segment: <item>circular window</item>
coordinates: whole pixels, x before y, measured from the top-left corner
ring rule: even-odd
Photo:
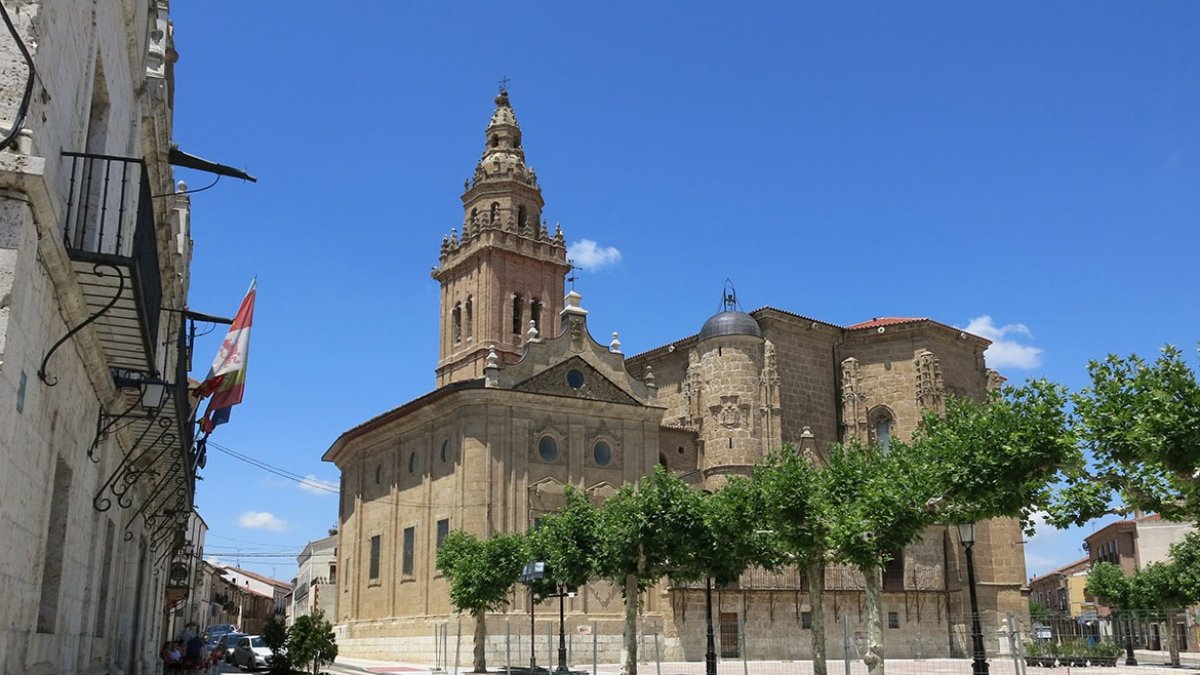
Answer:
[[[440,453],[441,460],[444,464],[449,461],[450,453],[450,441],[447,439],[442,442]]]
[[[417,453],[414,452],[410,454],[408,465],[408,469],[410,473],[415,473],[417,466],[418,462]]]
[[[555,439],[550,436],[543,436],[540,440],[538,446],[538,451],[542,460],[546,462],[552,462],[556,460],[558,452],[558,445]]]
[[[583,373],[575,369],[573,369],[568,371],[566,378],[568,384],[572,389],[579,390],[585,383],[585,379]]]
[[[606,466],[611,463],[612,457],[612,451],[610,445],[604,441],[597,441],[593,448],[593,458],[597,465],[602,466]]]

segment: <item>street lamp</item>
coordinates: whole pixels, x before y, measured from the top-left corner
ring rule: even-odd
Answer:
[[[706,647],[706,664],[705,671],[706,675],[717,675],[717,666],[712,616],[713,612],[712,601],[712,578],[707,576],[706,581],[705,597],[706,599],[706,619],[707,629],[706,638],[707,642]]]
[[[972,675],[988,675],[989,669],[985,653],[979,615],[972,548],[975,541],[975,522],[957,524],[961,543],[965,549],[969,591],[971,604],[972,620],[973,658]]]
[[[565,637],[565,624],[564,597],[575,597],[577,594],[577,587],[562,584],[558,584],[556,594],[560,600],[560,642],[558,650],[558,665],[555,672],[562,673],[570,672],[567,663],[567,651]]]
[[[530,622],[531,629],[530,640],[531,655],[530,660],[530,671],[531,675],[536,671],[536,655],[535,602],[534,587],[535,583],[544,579],[546,575],[546,563],[538,561],[531,561],[525,565],[519,578],[520,582],[526,584],[529,590]]]

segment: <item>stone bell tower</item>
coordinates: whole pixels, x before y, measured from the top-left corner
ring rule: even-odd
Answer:
[[[521,132],[505,88],[495,98],[496,107],[485,133],[485,148],[472,177],[465,182],[462,200],[465,213],[460,235],[456,229],[443,238],[438,266],[430,273],[441,285],[439,361],[436,370],[438,387],[460,380],[483,377],[488,348],[494,346],[504,364],[518,361],[532,330],[547,337],[558,336],[564,293],[564,277],[569,268],[562,230],[549,231],[542,217],[543,200],[535,171],[526,165]]]

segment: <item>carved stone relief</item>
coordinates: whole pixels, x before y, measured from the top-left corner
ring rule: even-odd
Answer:
[[[867,417],[866,396],[862,389],[861,375],[859,369],[859,363],[857,359],[850,357],[842,361],[842,416],[844,431],[844,440],[866,442],[867,436]]]
[[[997,371],[993,369],[987,369],[987,391],[995,391],[1001,388],[1007,380],[1007,379]]]
[[[571,317],[569,329],[570,345],[571,352],[580,353],[584,351],[584,336],[583,321],[577,317]]]
[[[914,359],[916,374],[916,397],[918,404],[921,408],[944,413],[944,400],[945,388],[940,369],[940,362],[936,355],[927,350],[921,350]]]
[[[741,403],[739,395],[720,396],[720,403],[710,407],[710,412],[720,425],[727,429],[737,429],[746,421],[750,408],[749,404]]]
[[[684,377],[683,390],[684,396],[687,402],[687,409],[685,417],[687,425],[698,426],[703,416],[702,399],[703,386],[699,358],[697,352],[693,350],[688,353],[689,363]]]

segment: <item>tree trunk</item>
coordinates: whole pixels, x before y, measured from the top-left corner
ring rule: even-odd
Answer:
[[[823,607],[824,579],[825,566],[824,562],[816,562],[808,567],[807,574],[809,589],[811,620],[811,635],[814,675],[827,675],[827,658]]]
[[[482,673],[486,672],[486,619],[485,612],[481,610],[472,613],[475,619],[474,646],[474,651],[473,655],[474,665],[473,673]]]
[[[622,664],[621,675],[637,675],[637,619],[640,600],[636,575],[630,574],[625,576],[624,598],[625,610],[622,651]]]
[[[1175,636],[1174,614],[1167,611],[1165,629],[1171,667],[1180,667],[1180,654],[1177,642]]]
[[[868,675],[884,675],[884,654],[881,616],[882,606],[882,567],[874,566],[860,570],[864,573],[865,583],[867,618],[867,651],[864,657],[864,662],[868,669]]]

